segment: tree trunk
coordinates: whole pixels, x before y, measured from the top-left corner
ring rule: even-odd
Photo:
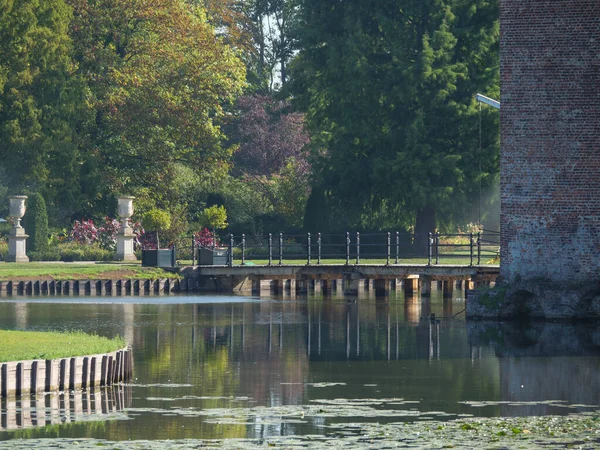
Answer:
[[[430,206],[426,206],[417,211],[415,226],[415,237],[414,242],[415,250],[418,255],[427,256],[428,254],[428,233],[434,233],[436,228],[436,212],[434,207]]]

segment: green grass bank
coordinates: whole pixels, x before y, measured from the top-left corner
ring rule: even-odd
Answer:
[[[84,279],[140,279],[181,278],[179,274],[152,267],[143,267],[138,264],[126,264],[66,263],[32,263],[0,263],[0,281],[19,280],[53,280],[58,281]]]
[[[0,330],[0,363],[4,362],[39,359],[54,359],[108,353],[124,348],[126,344],[122,338],[118,337],[111,339],[99,336],[86,334],[82,332],[39,332],[4,330]]]

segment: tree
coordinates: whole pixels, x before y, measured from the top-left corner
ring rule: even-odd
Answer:
[[[148,211],[142,216],[141,223],[145,230],[154,234],[156,249],[160,249],[159,233],[164,233],[171,227],[171,215],[166,211],[154,208]]]
[[[381,211],[390,220],[402,225],[409,218],[418,234],[433,231],[442,219],[452,220],[455,208],[469,202],[481,180],[486,181],[498,170],[498,132],[493,130],[482,147],[486,153],[478,153],[478,112],[474,97],[477,92],[498,95],[498,5],[495,1],[433,0],[324,2],[316,0],[301,0],[302,33],[300,37],[301,51],[293,63],[292,90],[296,95],[297,106],[305,111],[314,146],[323,150],[316,155],[315,181],[323,188],[329,205],[337,205],[348,213],[349,227],[369,225],[368,218],[376,216],[381,223]],[[497,119],[484,113],[484,125],[489,131]]]
[[[81,158],[79,152],[79,140],[76,129],[87,116],[85,87],[75,73],[77,68],[72,58],[72,44],[67,32],[72,17],[71,10],[63,0],[2,0],[0,4],[0,153],[8,185],[16,192],[30,189],[44,194],[55,211],[60,203],[63,214],[68,214],[80,200],[79,169]]]
[[[310,164],[307,157],[306,146],[309,142],[309,136],[304,124],[304,114],[292,111],[289,102],[277,100],[270,96],[256,94],[241,97],[238,102],[240,113],[231,130],[231,139],[240,147],[235,156],[236,167],[234,171],[241,175],[244,179],[267,198],[276,213],[283,217],[288,225],[296,227],[301,226],[304,211],[309,192]]]
[[[213,234],[215,229],[223,229],[227,227],[227,214],[226,210],[224,206],[218,206],[214,205],[204,209],[203,213],[201,214],[200,221],[203,225],[209,227],[213,229]]]
[[[89,130],[89,177],[96,180],[101,170],[102,189],[94,196],[108,198],[107,192],[121,191],[136,194],[138,190],[147,190],[158,205],[166,208],[180,202],[176,181],[180,172],[177,165],[189,167],[208,180],[221,178],[228,171],[232,150],[221,145],[224,137],[220,127],[228,106],[241,91],[244,81],[244,67],[236,50],[220,39],[208,19],[205,8],[197,2],[178,0],[69,0],[75,10],[72,31],[80,72],[89,85],[92,93],[91,102],[97,114]]]
[[[27,203],[27,212],[23,219],[23,225],[29,236],[28,242],[29,250],[36,252],[43,252],[48,250],[48,240],[49,236],[48,227],[48,217],[46,209],[46,204],[42,195],[38,193],[29,196]]]

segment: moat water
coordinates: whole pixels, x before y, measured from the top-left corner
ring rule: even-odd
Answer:
[[[30,298],[0,299],[0,328],[36,330],[78,330],[110,337],[123,336],[134,348],[134,380],[131,384],[89,392],[42,396],[1,403],[0,441],[48,438],[59,439],[92,438],[112,441],[143,440],[242,438],[264,440],[284,436],[352,435],[354,423],[412,423],[420,421],[448,421],[463,417],[520,417],[585,413],[600,410],[600,325],[544,323],[517,324],[464,321],[464,294],[457,291],[452,299],[444,299],[435,290],[430,298],[405,298],[402,292],[380,300],[366,294],[353,303],[341,297],[231,297],[225,296]]]

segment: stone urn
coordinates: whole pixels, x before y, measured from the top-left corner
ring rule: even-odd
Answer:
[[[122,229],[129,228],[129,220],[132,216],[134,212],[133,201],[136,198],[133,196],[117,196],[118,204],[118,214],[122,221]]]
[[[120,261],[136,261],[137,259],[134,252],[134,244],[135,236],[132,229],[129,225],[129,220],[132,216],[134,212],[133,201],[136,198],[132,196],[117,196],[118,204],[118,214],[122,222],[120,229],[117,235],[117,250],[114,259]]]
[[[9,213],[12,218],[16,219],[15,228],[21,228],[20,222],[26,211],[25,200],[29,197],[22,195],[17,196],[13,196],[9,197],[10,203],[9,209]]]

